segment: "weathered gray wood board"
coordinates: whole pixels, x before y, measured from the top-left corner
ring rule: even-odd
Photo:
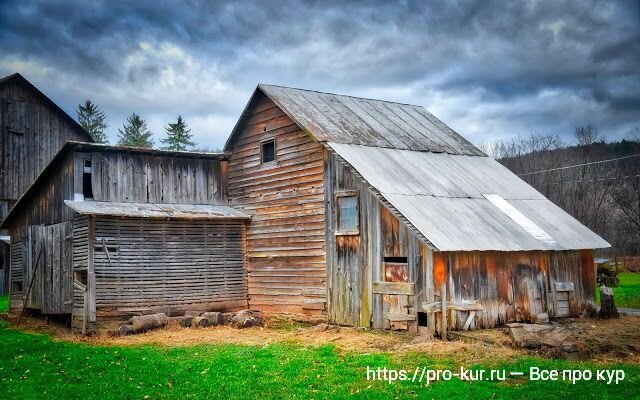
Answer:
[[[125,153],[121,152],[76,153],[76,170],[81,169],[83,160],[91,160],[92,168],[91,178],[94,201],[188,204],[222,204],[226,199],[226,161],[207,159],[192,159],[164,156]],[[82,193],[82,176],[76,173],[75,192]]]
[[[86,278],[74,281],[74,295],[75,301],[73,317],[74,330],[92,330],[92,325],[111,318],[148,313],[157,310],[170,314],[196,309],[221,311],[247,306],[247,287],[244,263],[245,222],[238,220],[229,221],[177,220],[130,218],[96,217],[77,217],[74,222],[74,269],[79,277],[82,271],[87,271]]]
[[[17,76],[0,81],[0,222],[8,210],[24,191],[35,179],[43,168],[67,140],[90,141],[89,136],[60,109],[21,77]]]
[[[231,148],[224,149],[233,152],[229,161],[229,197],[231,205],[253,216],[247,232],[247,263],[250,305],[254,309],[273,311],[284,311],[317,314],[323,313],[326,288],[325,267],[325,231],[323,165],[323,148],[298,126],[279,108],[264,96],[259,96],[249,105],[238,128],[238,134]],[[276,162],[261,164],[261,141],[273,138],[276,144]]]

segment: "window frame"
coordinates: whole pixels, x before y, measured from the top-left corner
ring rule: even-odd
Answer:
[[[359,235],[360,233],[359,229],[360,225],[360,217],[359,192],[356,190],[346,190],[342,191],[335,192],[335,203],[336,219],[335,236],[342,236]],[[340,198],[344,197],[355,197],[356,226],[355,229],[347,230],[340,230]]]
[[[266,139],[260,141],[260,157],[261,165],[271,165],[277,163],[277,148],[276,139],[277,138],[274,137]],[[270,142],[273,142],[273,160],[267,161],[264,160],[264,145]]]

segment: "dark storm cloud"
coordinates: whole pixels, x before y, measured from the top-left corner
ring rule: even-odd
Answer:
[[[68,110],[87,96],[99,102],[111,117],[112,137],[128,112],[137,111],[146,115],[156,133],[179,112],[190,121],[202,145],[220,146],[258,81],[402,101],[425,105],[453,127],[477,142],[498,137],[544,130],[568,134],[576,124],[596,123],[604,133],[616,138],[640,123],[640,13],[637,2],[543,2],[534,0],[519,2],[347,2],[343,1],[257,2],[97,2],[79,6],[77,2],[21,2],[0,7],[0,73],[22,72]]]

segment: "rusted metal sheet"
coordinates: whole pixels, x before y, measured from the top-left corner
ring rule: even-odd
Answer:
[[[420,106],[298,89],[268,85],[259,85],[251,99],[264,94],[274,102],[294,121],[318,141],[356,144],[380,147],[484,156],[482,152],[465,139]],[[224,149],[231,149],[241,127],[236,125]],[[251,101],[242,115],[250,113]]]
[[[65,200],[65,204],[76,212],[83,215],[102,215],[127,217],[156,218],[197,219],[250,219],[252,216],[228,206],[216,205],[172,204],[134,203],[106,202],[90,201],[75,201]]]
[[[503,166],[491,158],[460,155],[440,154],[335,143],[329,143],[330,147],[347,162],[387,201],[418,230],[435,249],[442,251],[458,251],[489,250],[512,251],[588,249],[609,247],[608,243],[566,213]],[[487,194],[498,196],[540,231],[546,234],[544,238],[525,227],[487,199]]]

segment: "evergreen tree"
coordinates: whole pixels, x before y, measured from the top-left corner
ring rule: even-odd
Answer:
[[[124,146],[141,147],[152,148],[153,144],[152,134],[149,130],[145,121],[136,113],[132,113],[127,119],[126,123],[123,124],[123,129],[119,129],[119,138],[118,145]]]
[[[191,130],[188,128],[186,123],[181,116],[178,116],[176,123],[169,123],[165,129],[167,134],[167,138],[161,140],[162,143],[166,145],[165,149],[172,150],[183,151],[191,147],[195,146],[195,144],[192,140]]]
[[[93,138],[96,143],[108,143],[108,139],[105,131],[108,125],[106,123],[106,115],[92,101],[87,99],[83,104],[79,104],[76,110],[77,116],[79,123],[89,135]]]

